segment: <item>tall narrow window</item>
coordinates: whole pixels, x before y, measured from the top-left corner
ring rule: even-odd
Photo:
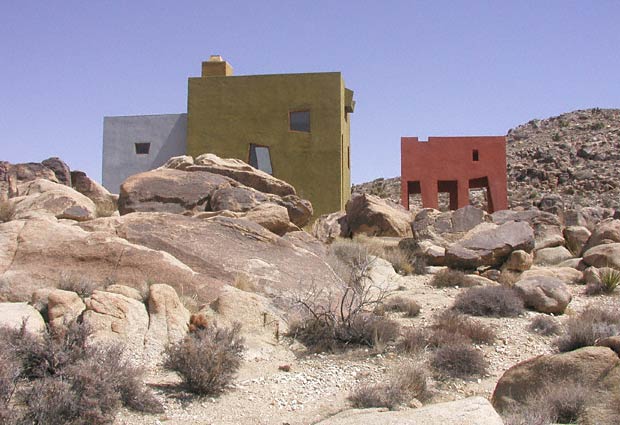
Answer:
[[[150,148],[150,143],[135,143],[135,153],[138,154],[149,154]]]
[[[311,132],[310,123],[310,111],[308,110],[306,111],[293,111],[289,112],[289,127],[291,131],[306,132]]]
[[[479,161],[479,151],[476,149],[474,149],[472,153],[472,157],[473,161]]]
[[[249,162],[251,166],[265,172],[269,174],[273,174],[272,166],[270,156],[270,152],[268,147],[250,144],[250,153]]]

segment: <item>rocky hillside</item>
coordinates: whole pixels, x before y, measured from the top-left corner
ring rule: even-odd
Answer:
[[[545,194],[559,194],[567,207],[596,205],[618,209],[620,205],[620,170],[617,166],[620,156],[620,109],[595,109],[579,110],[542,120],[535,119],[509,130],[507,136],[507,165],[510,207],[536,205]],[[400,195],[400,178],[380,179],[354,186],[352,191],[373,194],[398,202]]]

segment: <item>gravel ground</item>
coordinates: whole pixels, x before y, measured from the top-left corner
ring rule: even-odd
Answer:
[[[275,344],[269,356],[259,356],[245,361],[232,387],[218,398],[197,398],[178,390],[179,379],[175,374],[158,369],[150,371],[148,382],[163,401],[166,413],[162,415],[145,415],[122,409],[114,424],[312,424],[348,408],[347,394],[359,384],[384,381],[406,364],[426,361],[426,355],[416,358],[389,351],[380,355],[364,348],[338,354],[304,355],[299,344],[286,338]],[[489,363],[488,375],[469,380],[454,379],[442,380],[431,378],[428,383],[433,395],[425,404],[458,399],[475,395],[490,398],[497,381],[508,368],[519,362],[541,354],[553,352],[552,337],[539,336],[527,330],[530,320],[540,314],[528,311],[516,318],[477,318],[495,329],[498,337],[494,345],[477,345]],[[421,315],[411,319],[393,315],[403,326],[423,326],[430,323],[433,315],[451,306],[457,294],[465,289],[453,288],[439,289],[429,286],[430,276],[415,276],[402,279],[402,289],[397,295],[418,301],[422,308]],[[573,298],[566,315],[557,318],[561,323],[591,303],[618,308],[620,295],[588,297],[583,294],[584,286],[570,286]],[[280,370],[282,365],[290,367],[289,371]]]

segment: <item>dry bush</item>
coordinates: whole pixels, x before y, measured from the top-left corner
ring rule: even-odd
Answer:
[[[447,268],[441,271],[434,275],[430,283],[433,286],[438,288],[453,287],[461,287],[461,288],[477,286],[477,284],[474,280],[469,278],[466,274],[461,271]]]
[[[554,335],[558,335],[561,331],[561,327],[557,320],[550,316],[544,316],[540,315],[531,320],[528,328],[531,332],[546,336]]]
[[[464,378],[469,378],[475,376],[480,376],[485,374],[487,369],[487,362],[480,351],[468,345],[456,344],[458,345],[446,345],[439,348],[432,354],[430,363],[434,370],[441,376]]]
[[[0,223],[12,221],[14,217],[16,212],[15,204],[8,200],[0,200]]]
[[[421,309],[420,305],[413,300],[407,299],[400,297],[393,297],[384,303],[385,310],[405,313],[405,317],[415,317],[420,314]]]
[[[522,313],[524,309],[523,301],[519,296],[514,289],[502,286],[485,286],[471,288],[456,297],[453,308],[463,313],[478,316],[503,317],[515,317]]]
[[[329,290],[312,286],[301,296],[294,297],[293,302],[303,310],[303,318],[290,326],[288,335],[301,340],[312,352],[328,351],[356,345],[366,345],[380,350],[398,337],[399,327],[396,322],[381,316],[380,307],[389,294],[386,285],[377,284],[370,279],[369,274],[374,262],[374,257],[369,256],[367,248],[356,242],[340,240],[331,244],[333,269],[338,272],[335,277],[340,284],[338,288]]]
[[[435,334],[441,331],[453,335],[460,335],[466,338],[470,342],[486,344],[491,344],[495,341],[496,337],[495,331],[490,327],[479,322],[479,321],[453,311],[447,310],[442,313],[435,316],[431,328]]]
[[[241,364],[241,355],[244,349],[243,339],[240,335],[240,325],[236,324],[231,328],[220,328],[214,323],[187,335],[182,341],[167,348],[166,353],[165,367],[178,372],[184,382],[185,386],[190,392],[201,395],[216,395],[222,392],[234,377]]]
[[[405,332],[397,347],[398,350],[409,353],[416,353],[424,350],[429,344],[429,334],[428,330],[419,328],[408,328]]]
[[[572,423],[581,423],[581,419],[592,396],[587,387],[573,381],[562,381],[548,384],[541,388],[532,392],[523,402],[512,407],[502,414],[505,425],[545,425],[555,423],[567,424]]]
[[[426,383],[428,372],[420,365],[406,367],[400,370],[386,383],[381,383],[369,385],[363,385],[354,390],[348,397],[352,404],[356,408],[385,407],[394,410],[404,403],[410,401],[415,398],[419,400],[426,400],[429,396]]]
[[[407,252],[399,248],[400,247],[389,246],[379,238],[371,237],[363,235],[356,235],[354,239],[349,243],[353,244],[357,244],[363,247],[368,255],[379,257],[391,263],[396,272],[405,275],[412,274],[414,270],[411,259]],[[344,240],[340,240],[335,243],[343,243]]]
[[[20,362],[13,349],[9,345],[10,341],[5,337],[4,333],[0,333],[0,340],[4,341],[0,345],[0,424],[10,424],[15,420],[14,413],[10,407],[10,404],[16,389],[17,381],[21,373],[21,367]]]
[[[554,341],[555,345],[560,352],[568,352],[582,347],[594,345],[597,339],[603,338],[611,336],[620,335],[620,312],[614,310],[597,307],[589,306],[580,314],[569,319],[565,324],[565,332]]]
[[[246,273],[240,273],[235,276],[235,279],[232,285],[233,286],[238,289],[247,292],[256,292],[256,286],[252,279]]]
[[[83,277],[78,277],[62,274],[58,284],[58,288],[62,290],[71,291],[76,293],[82,298],[86,298],[91,296],[95,290],[96,290],[104,286],[103,285],[91,279]]]

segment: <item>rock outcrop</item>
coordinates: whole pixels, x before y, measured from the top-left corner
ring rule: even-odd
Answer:
[[[370,236],[388,236],[403,237],[412,236],[410,225],[411,218],[411,214],[398,205],[391,205],[380,198],[370,195],[359,195],[354,197],[346,204],[346,210],[347,222],[349,229],[352,234],[364,234]]]
[[[517,282],[514,287],[524,301],[524,305],[539,312],[557,314],[563,314],[572,297],[565,284],[560,280],[554,277],[542,276],[530,276]]]

